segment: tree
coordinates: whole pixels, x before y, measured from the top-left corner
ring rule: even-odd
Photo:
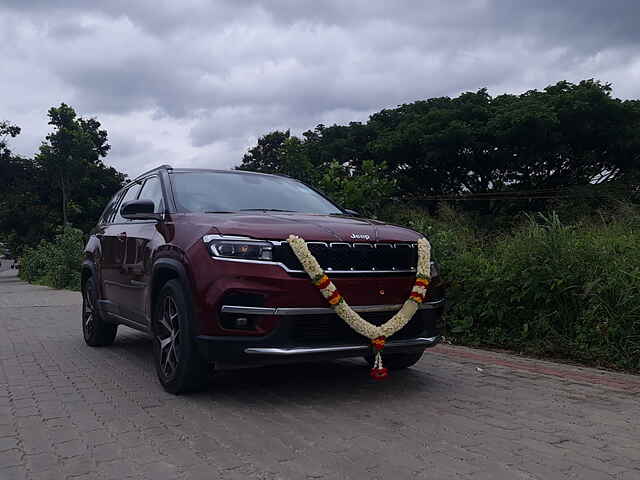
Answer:
[[[283,163],[282,149],[285,143],[290,137],[290,130],[285,132],[276,130],[265,135],[259,138],[256,146],[252,148],[243,156],[242,163],[236,168],[239,170],[246,170],[265,173],[285,173],[286,168]]]
[[[358,174],[336,161],[331,162],[323,175],[318,182],[318,187],[339,205],[345,208],[349,208],[369,217],[375,217],[390,200],[395,189],[395,181],[383,175],[386,168],[385,164],[378,165],[371,160],[365,160]]]
[[[0,121],[0,157],[4,158],[10,156],[11,152],[8,146],[8,142],[10,138],[15,138],[21,131],[20,127],[14,125],[7,121]]]
[[[378,133],[370,145],[374,158],[379,162],[385,162],[390,168],[389,174],[397,179],[400,190],[406,195],[431,195],[473,190],[488,185],[494,177],[495,166],[488,160],[491,154],[491,139],[486,129],[491,99],[484,88],[474,93],[467,92],[454,99],[444,97],[431,99],[401,106],[394,110],[385,110],[372,116],[369,122]]]
[[[48,210],[43,199],[42,179],[36,167],[32,161],[14,155],[11,151],[8,144],[10,139],[16,137],[22,129],[4,120],[0,125],[0,192],[0,232],[2,240],[13,254],[19,254],[22,250],[24,244],[36,244],[42,237],[42,231],[41,226],[46,225],[49,220]]]
[[[640,100],[622,101],[611,96],[611,85],[594,80],[584,80],[577,84],[562,81],[541,90],[532,90],[519,95],[506,94],[492,97],[486,89],[464,93],[455,98],[441,97],[417,101],[373,114],[366,123],[352,122],[348,125],[318,126],[298,138],[286,132],[272,132],[262,137],[243,159],[241,169],[286,174],[309,181],[315,185],[327,184],[325,173],[330,169],[348,184],[358,181],[358,177],[374,173],[391,181],[393,197],[412,199],[446,195],[507,193],[573,187],[591,188],[596,183],[635,182],[640,176]]]
[[[0,225],[0,235],[14,255],[20,255],[25,248],[35,246],[43,239],[52,239],[62,226],[72,223],[86,233],[94,226],[101,212],[108,201],[122,185],[126,176],[110,167],[105,166],[101,159],[108,151],[107,134],[96,120],[77,118],[72,108],[63,104],[58,108],[52,108],[49,112],[50,123],[55,126],[55,131],[46,137],[35,160],[13,155],[8,146],[8,141],[20,133],[20,128],[8,122],[0,122]]]
[[[53,107],[48,111],[49,123],[54,129],[41,145],[35,160],[38,166],[55,181],[57,191],[60,196],[63,226],[69,224],[71,219],[78,223],[81,228],[86,226],[88,219],[95,215],[99,205],[104,205],[104,198],[119,188],[125,177],[113,169],[105,166],[101,159],[106,156],[110,148],[108,143],[106,130],[100,129],[101,125],[95,118],[85,119],[77,116],[73,108],[63,103],[58,107]],[[90,220],[95,222],[95,217]]]
[[[260,137],[257,145],[244,155],[242,162],[236,169],[265,173],[287,175],[305,182],[313,184],[319,180],[321,172],[314,170],[308,150],[308,143],[295,136],[291,136],[289,131],[274,131]]]
[[[508,165],[509,182],[524,188],[536,188],[553,186],[584,185],[614,180],[630,169],[637,169],[640,151],[637,136],[640,116],[627,103],[611,97],[611,86],[592,80],[585,80],[576,85],[563,81],[539,91],[533,90],[516,97],[510,96],[497,97],[494,101],[494,113],[487,127],[497,134],[496,144],[511,161]]]

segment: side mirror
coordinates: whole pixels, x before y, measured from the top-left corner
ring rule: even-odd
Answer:
[[[158,220],[162,219],[162,215],[154,212],[155,208],[154,202],[150,200],[133,200],[124,203],[119,210],[122,217],[131,220],[147,220],[149,219]]]
[[[350,215],[355,217],[359,217],[361,216],[360,212],[350,209],[344,209],[345,212]]]

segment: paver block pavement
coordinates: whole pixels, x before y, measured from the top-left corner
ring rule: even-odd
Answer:
[[[0,272],[0,479],[190,479],[373,479],[377,478],[472,479],[640,479],[640,377],[452,346],[439,346],[428,351],[416,368],[394,373],[387,382],[371,382],[363,362],[354,361],[259,368],[215,374],[208,392],[177,397],[165,393],[155,378],[149,340],[143,335],[121,326],[114,346],[90,349],[82,340],[80,324],[80,294],[20,283],[11,271]]]

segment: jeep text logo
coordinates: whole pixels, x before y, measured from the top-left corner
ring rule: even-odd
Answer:
[[[370,236],[366,234],[360,234],[352,233],[350,237],[352,239],[356,239],[369,240],[370,238]]]

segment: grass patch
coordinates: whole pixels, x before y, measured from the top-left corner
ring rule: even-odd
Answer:
[[[566,358],[588,364],[640,371],[640,217],[636,208],[622,205],[613,210],[602,212],[565,224],[556,213],[525,216],[509,230],[499,233],[483,230],[477,222],[446,207],[435,218],[416,210],[396,216],[396,220],[426,234],[433,245],[434,255],[449,286],[448,335],[457,344],[504,348],[541,356]]]

